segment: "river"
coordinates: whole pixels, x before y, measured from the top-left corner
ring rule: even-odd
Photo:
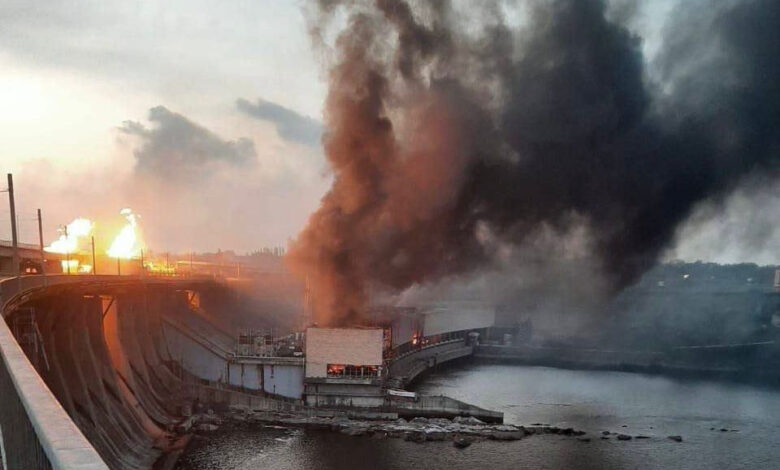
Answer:
[[[480,441],[463,450],[455,449],[450,442],[430,442],[419,444],[396,439],[355,438],[328,432],[270,427],[219,431],[192,448],[178,464],[180,470],[230,469],[397,470],[422,469],[515,469],[519,468],[564,469],[780,469],[780,390],[740,384],[698,380],[684,380],[634,373],[598,371],[582,371],[511,365],[462,363],[428,375],[418,386],[418,391],[427,394],[443,394],[487,408],[504,411],[507,424],[541,423],[584,430],[592,439],[589,443],[557,435],[532,436],[515,442]],[[604,430],[649,438],[624,441],[599,439]],[[668,435],[682,435],[682,444],[667,439]]]

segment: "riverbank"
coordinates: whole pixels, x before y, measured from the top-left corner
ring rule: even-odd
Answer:
[[[421,394],[444,395],[505,413],[505,425],[528,429],[539,427],[561,430],[533,434],[514,440],[475,438],[467,448],[456,448],[452,436],[442,441],[408,441],[405,434],[386,436],[371,429],[375,421],[329,418],[329,424],[344,423],[335,429],[300,424],[223,420],[215,431],[197,431],[177,468],[181,470],[247,470],[258,468],[269,470],[293,470],[304,468],[315,470],[404,470],[415,468],[452,470],[538,468],[602,470],[687,468],[692,470],[772,468],[780,458],[780,448],[775,444],[780,433],[780,391],[742,384],[618,372],[571,370],[540,367],[474,363],[468,362],[431,371],[415,388]],[[352,436],[341,428],[369,426],[364,434]],[[586,432],[577,436],[560,433],[567,429]],[[668,436],[680,436],[680,443]],[[419,426],[408,421],[404,426]]]

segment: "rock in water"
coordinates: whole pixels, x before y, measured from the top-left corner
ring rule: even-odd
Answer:
[[[350,436],[362,436],[366,434],[366,430],[364,428],[352,427],[346,427],[348,428],[341,429],[339,433],[344,434]]]
[[[677,435],[671,435],[673,436],[668,436],[668,439],[672,440],[676,442],[682,442],[683,440],[681,436]]]
[[[472,444],[471,440],[465,438],[459,437],[454,439],[453,444],[456,448],[463,449],[470,446]]]
[[[461,424],[476,425],[480,425],[485,424],[485,423],[477,418],[470,416],[466,417],[458,416],[453,419],[454,424],[455,423]]]
[[[497,431],[487,435],[490,439],[502,441],[509,441],[522,439],[526,434],[522,431]]]
[[[627,441],[632,439],[632,436],[623,434],[619,434],[617,437],[617,439],[623,441]]]

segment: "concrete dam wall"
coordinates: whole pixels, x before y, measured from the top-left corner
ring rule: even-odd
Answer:
[[[188,415],[211,408],[218,410],[235,404],[250,410],[293,412],[303,417],[343,415],[429,417],[473,416],[492,422],[501,422],[503,414],[485,410],[445,397],[417,397],[414,403],[399,402],[385,395],[384,386],[377,382],[371,392],[377,405],[356,405],[361,396],[353,378],[341,380],[324,377],[319,380],[339,382],[348,407],[326,402],[305,406],[304,357],[236,356],[237,338],[234,333],[248,315],[236,290],[212,279],[91,276],[30,277],[0,280],[0,304],[5,322],[0,322],[0,393],[0,470],[41,468],[126,469],[170,469],[191,438]],[[400,345],[389,367],[388,386],[401,387],[436,365],[473,354],[463,331],[425,337],[423,343]],[[259,322],[267,321],[262,311],[257,312]]]
[[[211,407],[214,401],[233,402],[240,393],[229,390],[208,390],[218,383],[246,385],[231,379],[227,355],[232,349],[232,338],[219,327],[229,319],[213,317],[194,302],[195,296],[207,297],[222,288],[215,283],[136,282],[90,282],[55,285],[31,291],[5,308],[4,316],[8,325],[40,377],[64,410],[108,467],[118,469],[164,468],[166,460],[182,449],[188,437],[175,432],[175,428],[198,402]],[[9,468],[49,468],[51,458],[35,446],[13,446],[6,436],[5,454]],[[12,411],[0,413],[0,424],[8,436],[8,426],[23,419],[9,415]],[[11,388],[7,374],[0,374],[0,387]],[[3,410],[14,409],[4,404]]]

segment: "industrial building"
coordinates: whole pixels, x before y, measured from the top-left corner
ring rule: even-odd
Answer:
[[[385,330],[378,328],[307,328],[306,335],[304,389],[306,404],[319,407],[381,407],[384,403],[384,395],[381,387],[384,372],[383,363],[383,347],[385,339]]]

